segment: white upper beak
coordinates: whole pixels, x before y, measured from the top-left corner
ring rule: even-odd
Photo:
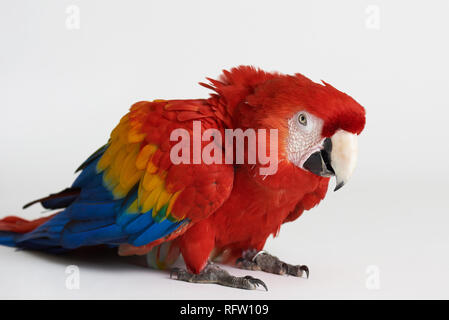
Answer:
[[[334,191],[339,189],[348,181],[352,174],[356,166],[357,160],[358,147],[357,142],[357,135],[348,132],[343,130],[338,130],[331,138],[332,146],[332,150],[330,154],[330,162],[333,169],[335,173],[336,179],[336,187]]]

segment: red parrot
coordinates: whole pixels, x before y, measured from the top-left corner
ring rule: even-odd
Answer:
[[[282,224],[295,220],[306,210],[313,208],[325,197],[331,176],[336,176],[337,190],[347,182],[355,168],[357,152],[357,136],[363,130],[365,123],[365,109],[349,96],[326,83],[316,83],[300,74],[288,75],[260,70],[250,66],[240,66],[224,72],[218,80],[209,79],[209,84],[199,83],[214,91],[208,99],[143,101],[135,103],[111,133],[108,143],[90,156],[79,168],[80,174],[70,188],[28,204],[40,203],[47,209],[61,209],[52,215],[32,221],[10,216],[0,221],[0,244],[27,249],[59,253],[87,246],[107,245],[118,248],[119,255],[143,255],[151,252],[156,253],[156,265],[167,268],[180,251],[187,269],[172,269],[171,276],[179,280],[203,283],[215,283],[243,289],[254,289],[261,285],[267,287],[261,280],[251,277],[234,277],[212,262],[217,259],[225,263],[232,263],[241,268],[295,276],[310,275],[306,265],[290,265],[262,250],[268,237],[277,234]],[[269,150],[270,157],[276,156],[276,172],[262,175],[263,161],[235,163],[238,152],[228,161],[225,153],[219,153],[225,144],[218,142],[211,153],[216,161],[207,164],[195,155],[195,146],[203,152],[211,146],[205,140],[195,141],[195,122],[203,133],[210,129],[225,137],[227,130],[277,130],[277,141],[272,136],[264,141],[277,148]],[[187,161],[181,163],[173,161],[173,149],[180,141],[173,138],[173,133],[180,129],[187,134]],[[247,161],[255,151],[249,148],[243,152]],[[162,251],[168,251],[166,262],[160,256]]]

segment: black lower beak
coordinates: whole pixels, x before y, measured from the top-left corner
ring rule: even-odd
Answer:
[[[330,153],[332,150],[332,144],[330,139],[326,138],[323,144],[323,149],[312,154],[306,161],[303,165],[303,168],[319,176],[328,177],[335,175],[335,173],[330,163]]]

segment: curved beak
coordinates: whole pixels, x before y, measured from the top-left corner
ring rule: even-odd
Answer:
[[[328,177],[335,175],[336,179],[336,186],[334,190],[335,191],[339,190],[351,177],[356,165],[357,159],[357,137],[356,135],[343,130],[339,130],[330,138],[326,138],[323,143],[322,150],[314,153],[306,160],[303,166],[305,169],[319,176]]]

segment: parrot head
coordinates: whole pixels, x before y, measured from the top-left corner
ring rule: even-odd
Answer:
[[[323,84],[316,83],[300,74],[288,75],[277,73],[269,73],[250,66],[241,66],[224,72],[219,80],[208,79],[213,84],[213,88],[226,102],[228,111],[232,116],[233,126],[243,128],[255,128],[278,129],[279,135],[278,149],[280,162],[285,160],[300,169],[322,177],[336,176],[336,186],[335,191],[341,188],[350,178],[355,168],[357,160],[357,135],[361,133],[365,125],[365,109],[351,97],[323,81]]]

